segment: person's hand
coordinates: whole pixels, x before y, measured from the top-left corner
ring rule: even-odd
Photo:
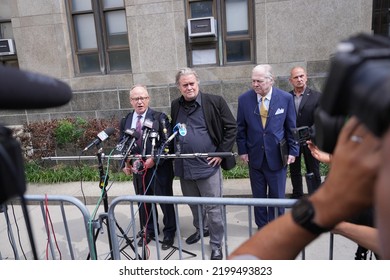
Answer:
[[[246,163],[250,162],[249,161],[249,159],[248,154],[243,154],[239,156],[242,161]]]
[[[345,125],[340,133],[336,147],[332,157],[332,164],[326,180],[320,188],[310,198],[315,204],[318,209],[315,219],[321,225],[325,227],[331,228],[341,221],[347,219],[356,213],[372,205],[373,203],[374,187],[381,162],[381,141],[376,137],[362,124],[353,116]]]
[[[152,159],[154,158],[148,158],[144,163],[144,168],[148,169],[152,168],[155,164],[154,160]]]
[[[325,152],[320,150],[311,140],[307,140],[306,143],[308,148],[311,152],[312,156],[319,161],[324,163],[328,163],[328,165],[331,161],[331,154]]]
[[[291,155],[288,155],[287,164],[291,164],[295,162],[295,157]]]
[[[126,160],[125,165],[122,169],[122,170],[125,174],[129,176],[130,175],[132,174],[132,169],[131,165],[129,161],[127,161]]]
[[[209,165],[210,165],[214,167],[217,165],[220,165],[222,161],[222,158],[220,157],[209,157],[207,158],[208,164]]]

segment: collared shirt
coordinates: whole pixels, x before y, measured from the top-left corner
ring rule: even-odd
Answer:
[[[264,105],[267,110],[269,109],[269,105],[272,97],[272,86],[270,90],[265,96],[265,100]],[[258,94],[257,93],[257,97],[259,108],[260,109],[261,104],[262,100],[262,96]]]
[[[180,105],[177,120],[180,123],[186,123],[187,133],[185,136],[178,136],[175,140],[175,148],[177,153],[179,149],[181,153],[186,154],[205,153],[216,152],[216,147],[213,143],[207,129],[206,123],[202,108],[201,94],[200,92],[195,101],[191,102],[185,102],[183,97],[179,100]],[[219,166],[213,167],[209,165],[205,157],[196,157],[192,158],[175,159],[175,175],[187,180],[191,180],[206,179],[218,172]]]
[[[297,95],[295,91],[293,91],[294,98],[294,102],[297,115],[298,113],[300,104],[303,98],[303,95],[306,89],[306,86],[304,90],[302,93],[303,94]]]

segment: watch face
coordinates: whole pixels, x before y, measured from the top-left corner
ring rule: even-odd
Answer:
[[[306,199],[300,199],[293,207],[293,209],[292,214],[294,219],[297,223],[302,225],[303,224],[309,221],[311,221],[314,216],[314,210],[312,205],[311,202]]]

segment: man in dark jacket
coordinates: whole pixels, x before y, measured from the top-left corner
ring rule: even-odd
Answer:
[[[134,85],[130,91],[130,102],[134,110],[121,120],[120,125],[120,141],[124,138],[126,129],[133,129],[138,132],[139,140],[131,151],[131,155],[139,155],[139,159],[134,159],[126,162],[123,171],[128,175],[133,174],[133,184],[137,195],[149,195],[172,196],[173,192],[172,186],[173,182],[173,168],[172,159],[157,159],[157,153],[162,152],[161,149],[171,129],[170,123],[166,114],[155,111],[149,107],[149,95],[145,86],[141,85]],[[164,237],[162,243],[162,249],[166,250],[173,246],[176,228],[176,223],[174,207],[172,204],[160,204],[164,217],[163,216],[164,230],[163,228]],[[153,218],[150,203],[141,204],[139,209],[142,232],[138,245],[141,246],[148,243],[156,237],[153,228]],[[147,157],[150,155],[155,155],[154,157]],[[152,140],[152,135],[156,136]]]
[[[199,78],[196,72],[188,67],[179,71],[176,76],[176,84],[182,96],[174,100],[171,105],[172,124],[179,123],[185,125],[187,132],[185,136],[180,135],[175,138],[175,153],[216,153],[231,152],[235,141],[236,133],[236,121],[225,100],[221,96],[203,93],[199,89]],[[223,184],[221,166],[226,169],[234,167],[235,163],[234,157],[211,156],[206,158],[202,157],[175,159],[175,175],[180,178],[181,188],[184,196],[217,197],[222,197],[222,190]],[[224,226],[221,206],[215,205],[205,205],[203,215],[199,218],[197,205],[190,205],[193,217],[193,224],[197,231],[185,240],[188,245],[198,242],[202,236],[210,236],[211,260],[219,260],[223,258],[222,247],[222,242],[224,234]]]
[[[306,126],[311,130],[313,129],[314,121],[314,112],[319,105],[320,93],[307,87],[307,75],[304,68],[299,66],[291,69],[289,80],[294,89],[290,92],[294,97],[295,108],[297,115],[296,124],[297,128]],[[314,158],[308,148],[305,141],[300,143],[300,152],[294,163],[290,164],[290,172],[292,185],[293,189],[292,198],[299,198],[303,196],[303,186],[301,168],[301,155],[303,155],[307,173],[306,174],[306,182],[309,195],[314,192],[321,184],[321,179],[319,167],[319,161]]]

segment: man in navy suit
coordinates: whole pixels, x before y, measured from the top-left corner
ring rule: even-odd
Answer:
[[[237,122],[237,146],[240,159],[248,163],[250,180],[252,192],[254,198],[285,198],[287,168],[287,164],[293,163],[299,152],[299,147],[292,134],[292,129],[296,127],[296,114],[294,106],[293,96],[289,93],[275,87],[273,87],[274,81],[272,70],[270,65],[257,65],[252,71],[252,89],[240,95],[238,99]],[[254,211],[255,217],[255,222],[259,229],[275,218],[275,209],[272,207],[255,207]],[[284,162],[280,145],[285,139],[285,153],[286,159]],[[278,208],[278,215],[284,214],[284,208]]]
[[[133,159],[125,163],[123,170],[125,174],[129,175],[133,174],[133,184],[137,195],[150,195],[173,196],[173,191],[172,187],[174,175],[172,159],[161,159],[159,160],[155,157],[145,157],[148,155],[156,155],[161,149],[166,140],[167,136],[171,130],[170,122],[166,114],[149,108],[149,95],[146,87],[142,85],[134,85],[130,91],[130,102],[134,110],[121,119],[120,126],[120,141],[124,138],[126,129],[137,128],[138,118],[140,123],[139,141],[135,147],[131,150],[131,154],[140,156],[140,159]],[[162,243],[162,249],[167,250],[174,244],[174,240],[176,229],[176,223],[174,207],[172,204],[160,204],[163,214],[163,220],[164,226],[163,231],[164,235]],[[149,243],[155,236],[153,228],[154,223],[152,213],[151,204],[147,203],[141,203],[139,211],[141,227],[140,238],[138,246],[142,246]],[[159,134],[153,147],[152,137],[145,137],[148,129],[151,136],[153,132]]]
[[[320,93],[307,87],[307,75],[305,69],[302,67],[298,66],[291,69],[289,81],[293,87],[293,90],[289,92],[294,96],[294,103],[297,115],[296,123],[297,127],[308,126],[310,129],[314,124],[314,112],[319,105]],[[306,174],[306,182],[309,195],[314,192],[321,184],[321,178],[319,165],[319,161],[313,157],[305,142],[300,143],[300,152],[294,163],[290,164],[290,172],[292,185],[293,189],[292,198],[301,198],[303,195],[303,186],[301,168],[301,155],[303,154],[305,164],[307,173]]]

